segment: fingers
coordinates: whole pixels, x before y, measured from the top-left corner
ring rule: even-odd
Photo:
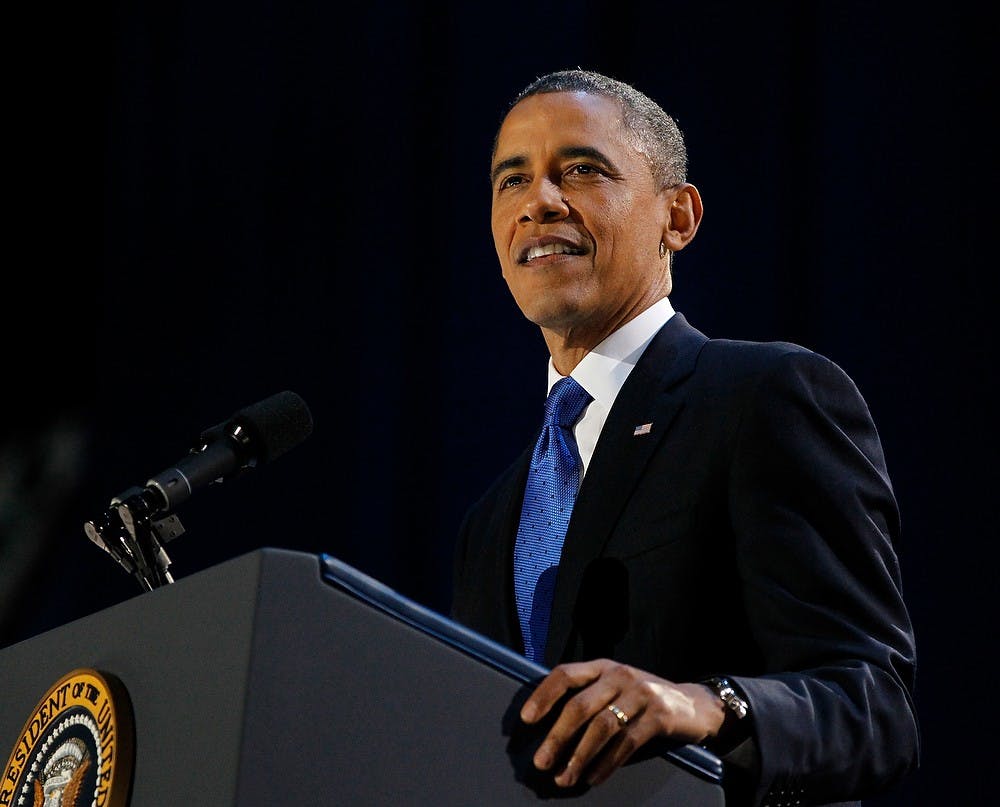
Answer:
[[[563,702],[549,731],[536,751],[533,761],[537,769],[553,771],[556,784],[568,788],[583,779],[593,785],[603,782],[642,746],[658,735],[673,736],[689,741],[697,741],[710,733],[718,708],[704,686],[697,684],[676,684],[632,667],[605,659],[562,665],[553,669],[539,685],[522,707],[521,714],[526,723],[537,722]]]
[[[610,704],[591,717],[564,768],[556,774],[554,780],[559,786],[570,787],[583,778],[592,785],[603,781],[629,758],[637,749],[651,738],[655,732],[655,727],[648,721],[643,720],[644,708],[640,705],[630,706],[631,700],[624,696],[617,698],[629,708],[619,707],[618,702]],[[611,706],[620,711],[628,720],[618,716]]]
[[[558,785],[569,786],[576,783],[589,763],[613,741],[608,754],[613,770],[640,745],[652,736],[648,727],[629,732],[646,709],[636,685],[641,672],[627,666],[605,660],[557,666],[543,681],[522,708],[522,717],[530,717],[532,723],[545,715],[570,690],[580,690],[565,702],[555,722],[534,756],[534,763],[540,770],[550,770],[572,749],[566,764],[554,779]],[[618,712],[607,708],[613,704]]]
[[[554,668],[536,688],[521,708],[520,715],[523,721],[530,724],[542,719],[568,691],[586,686],[596,680],[611,662],[604,660],[597,660],[588,662],[568,663]]]

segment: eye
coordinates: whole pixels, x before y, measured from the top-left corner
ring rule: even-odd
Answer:
[[[524,182],[523,176],[517,175],[511,175],[501,179],[498,184],[498,190],[502,190],[506,188],[518,186]]]
[[[590,164],[575,164],[570,166],[566,172],[567,174],[584,176],[589,175],[601,175],[605,173],[595,166]]]

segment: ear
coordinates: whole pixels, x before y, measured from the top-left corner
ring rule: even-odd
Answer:
[[[669,204],[667,225],[664,231],[663,240],[667,248],[673,252],[683,249],[694,237],[702,219],[703,211],[702,203],[699,191],[694,185],[687,183],[681,183],[671,189],[673,197]]]

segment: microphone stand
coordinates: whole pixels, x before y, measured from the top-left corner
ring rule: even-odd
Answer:
[[[106,552],[147,591],[173,583],[169,570],[171,562],[162,545],[184,533],[184,528],[172,511],[197,488],[233,478],[261,463],[272,460],[308,437],[312,430],[312,416],[304,401],[292,391],[285,391],[236,412],[229,420],[212,427],[201,434],[198,445],[173,466],[148,480],[144,488],[132,487],[112,499],[109,506],[99,518],[84,523],[84,531],[91,541]]]
[[[87,537],[110,556],[138,581],[143,590],[150,591],[174,582],[169,572],[171,561],[163,548],[164,544],[184,533],[184,529],[176,515],[172,514],[158,519],[152,518],[158,509],[155,493],[148,489],[133,487],[112,499],[109,507],[100,518],[85,522],[84,529]]]

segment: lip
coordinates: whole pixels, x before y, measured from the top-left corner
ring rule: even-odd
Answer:
[[[521,246],[517,254],[517,264],[525,265],[542,260],[577,256],[586,254],[586,248],[567,238],[553,235],[548,235],[528,240]],[[553,246],[562,250],[538,256],[529,260],[529,256],[533,250],[542,249],[551,249]]]

